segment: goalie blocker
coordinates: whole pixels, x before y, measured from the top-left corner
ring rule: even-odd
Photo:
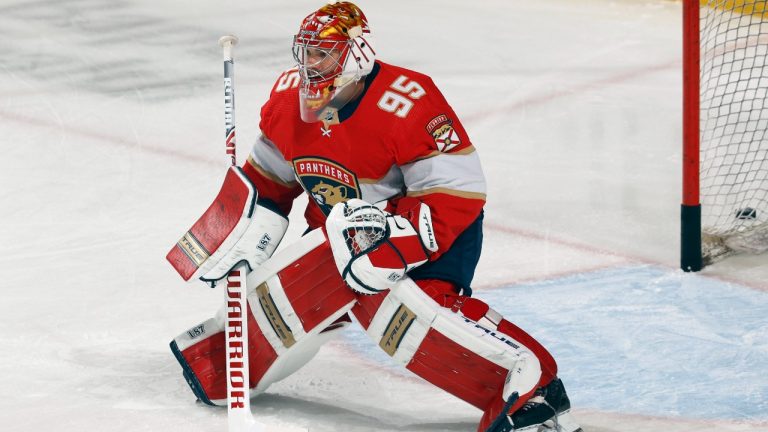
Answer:
[[[538,387],[551,382],[556,372],[556,365],[549,353],[529,335],[506,320],[480,300],[456,295],[452,302],[439,304],[423,291],[428,285],[442,283],[436,280],[414,281],[406,277],[388,290],[375,295],[361,295],[350,290],[336,270],[333,255],[323,232],[315,230],[263,263],[248,276],[249,364],[252,397],[263,392],[272,384],[296,371],[313,357],[321,345],[336,336],[350,321],[347,312],[354,314],[372,340],[396,361],[424,379],[484,411],[478,431],[486,431],[495,420],[522,406]],[[218,405],[226,403],[225,345],[223,310],[215,317],[188,329],[173,340],[170,347],[182,367],[184,376],[197,397],[207,404]],[[508,412],[503,412],[506,402],[515,391],[520,397]]]
[[[280,242],[288,226],[288,220],[276,212],[257,204],[258,194],[252,182],[239,167],[233,166],[228,170],[218,195],[200,219],[188,230],[167,255],[167,259],[185,281],[197,278],[214,286],[216,282],[222,279],[239,263],[245,262],[251,271],[270,257]]]

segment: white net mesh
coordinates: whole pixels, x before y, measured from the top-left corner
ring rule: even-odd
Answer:
[[[348,248],[353,256],[359,256],[381,243],[386,237],[386,217],[382,211],[372,205],[365,205],[367,206],[345,207],[344,215],[348,223],[344,235]]]
[[[768,249],[768,126],[768,25],[767,0],[702,0],[700,12],[701,62],[701,194],[703,243],[705,258],[724,253],[731,249],[759,253]]]

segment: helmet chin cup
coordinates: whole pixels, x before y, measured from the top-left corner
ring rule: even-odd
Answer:
[[[339,76],[333,80],[332,84],[327,85],[322,88],[316,88],[314,93],[312,87],[303,87],[299,88],[300,110],[301,118],[304,122],[311,123],[319,121],[328,121],[332,119],[335,113],[357,97],[358,93],[356,83],[360,82],[360,78],[352,78]]]
[[[320,121],[327,117],[330,103],[334,97],[335,91],[330,90],[331,86],[329,85],[322,88],[301,87],[299,90],[300,108],[300,116],[303,121],[309,123]]]

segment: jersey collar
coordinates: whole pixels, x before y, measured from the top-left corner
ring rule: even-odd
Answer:
[[[376,76],[380,70],[380,66],[378,61],[376,61],[371,72],[366,76],[365,81],[365,85],[362,94],[354,101],[347,104],[338,111],[338,121],[342,122],[350,118],[359,105],[362,100],[365,96],[369,88]]]

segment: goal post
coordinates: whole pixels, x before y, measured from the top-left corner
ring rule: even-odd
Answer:
[[[683,0],[683,194],[681,216],[681,267],[687,271],[698,271],[705,265],[737,252],[760,253],[768,251],[768,0]]]
[[[701,230],[701,209],[699,189],[700,185],[699,171],[700,137],[699,131],[700,113],[699,95],[700,71],[699,58],[700,46],[699,17],[699,0],[683,0],[683,150],[682,154],[683,194],[681,209],[681,268],[685,271],[698,271],[702,269]]]

